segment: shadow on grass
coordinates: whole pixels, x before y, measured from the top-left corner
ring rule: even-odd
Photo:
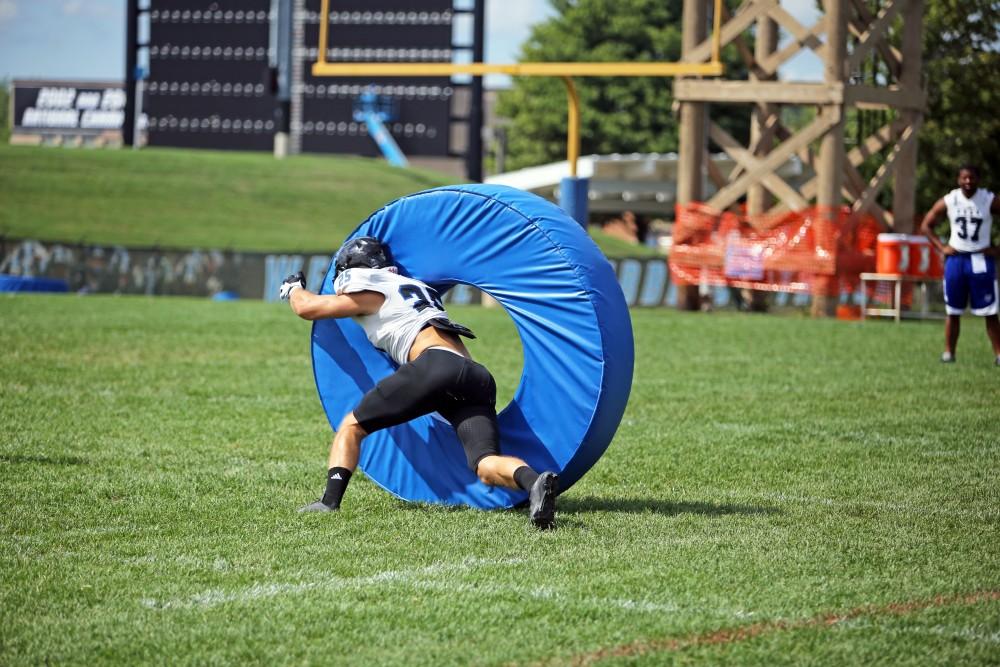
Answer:
[[[84,465],[88,463],[88,459],[77,456],[65,456],[57,455],[53,456],[22,454],[0,454],[0,462],[11,464],[36,464],[66,466],[79,465]]]
[[[654,513],[669,516],[685,514],[698,514],[706,516],[744,515],[771,515],[784,513],[778,508],[772,507],[726,503],[720,504],[692,501],[672,501],[657,499],[612,499],[596,497],[565,497],[561,496],[557,503],[557,512],[565,518],[573,514],[584,514],[590,512],[612,512],[628,514]],[[470,511],[470,508],[463,505],[440,505],[424,503],[409,503],[395,498],[394,505],[397,510],[440,513],[457,513]],[[502,511],[523,512],[527,505],[526,501],[512,508]]]
[[[612,512],[633,514],[654,513],[671,516],[683,514],[698,514],[710,516],[737,515],[766,515],[783,513],[779,508],[726,503],[721,504],[693,501],[671,501],[653,498],[613,499],[594,497],[571,497],[559,497],[558,510],[563,513]]]

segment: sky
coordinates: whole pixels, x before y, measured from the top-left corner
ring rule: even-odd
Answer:
[[[51,79],[122,80],[124,76],[125,0],[0,0],[0,79]],[[546,0],[486,0],[486,61],[493,63],[515,63],[520,45],[529,35],[531,26],[552,16],[553,12]],[[813,81],[822,78],[819,60],[807,54],[787,64],[780,72],[783,79]],[[808,27],[817,17],[814,0],[781,0],[781,5]],[[506,77],[491,77],[485,84],[494,87],[504,85]],[[455,29],[461,32],[465,25]]]

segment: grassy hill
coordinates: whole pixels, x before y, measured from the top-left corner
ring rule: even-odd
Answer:
[[[248,250],[330,251],[375,209],[397,197],[416,191],[457,182],[446,175],[428,171],[392,168],[379,159],[323,156],[300,156],[278,161],[268,154],[165,149],[123,150],[85,150],[0,146],[0,234],[18,238],[164,247],[215,247]],[[644,254],[643,250],[595,232],[595,241],[611,256]]]
[[[0,192],[4,192],[0,215],[0,228],[6,235],[47,240],[85,240],[89,242],[186,247],[229,247],[245,250],[330,250],[374,209],[403,194],[450,183],[447,177],[426,171],[394,169],[379,161],[358,158],[302,156],[280,161],[266,154],[162,149],[130,150],[76,150],[9,146],[0,148]]]

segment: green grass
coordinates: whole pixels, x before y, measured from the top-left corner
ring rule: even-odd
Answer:
[[[995,664],[1000,662],[1000,505],[997,385],[1000,380],[979,321],[967,320],[956,366],[939,365],[940,325],[634,311],[638,363],[630,403],[614,442],[596,466],[560,500],[559,530],[538,534],[520,512],[404,505],[358,475],[339,515],[301,516],[293,510],[319,493],[330,431],[312,386],[307,325],[278,304],[127,297],[20,296],[0,298],[0,500],[0,664],[255,664],[446,665],[702,664],[706,665]],[[508,398],[518,375],[515,334],[502,311],[456,307],[454,315],[482,335],[474,354],[494,369]]]
[[[0,236],[38,240],[178,248],[229,248],[248,251],[329,252],[372,212],[401,195],[461,181],[437,172],[392,168],[381,160],[335,156],[300,156],[278,161],[268,154],[174,149],[102,150],[0,145]],[[657,255],[654,249],[631,245],[593,229],[590,236],[609,257],[639,257]]]
[[[1,146],[0,151],[0,192],[4,192],[0,213],[0,232],[19,238],[166,247],[228,247],[244,250],[276,250],[329,251],[372,212],[400,195],[454,182],[444,175],[417,170],[392,168],[382,161],[359,158],[302,156],[277,161],[270,154],[166,149],[124,150],[90,150]]]

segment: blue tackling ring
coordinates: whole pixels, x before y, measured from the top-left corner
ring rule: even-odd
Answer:
[[[351,236],[375,236],[388,244],[401,273],[418,278],[443,293],[458,283],[473,285],[499,300],[515,323],[523,346],[523,375],[511,403],[499,413],[502,453],[522,458],[537,471],[550,470],[560,473],[560,488],[567,489],[593,466],[609,445],[623,415],[631,388],[634,354],[630,314],[611,265],[579,225],[556,206],[530,193],[501,186],[468,185],[437,188],[405,196],[374,212]],[[451,426],[432,415],[369,435],[362,445],[360,468],[377,484],[406,501],[467,505],[484,509],[512,507],[525,500],[525,492],[483,485],[467,465],[464,452]],[[369,343],[361,327],[354,320],[316,320],[312,330],[313,368],[320,400],[334,429],[377,381],[395,371],[395,364]],[[332,265],[319,292],[333,294]]]

